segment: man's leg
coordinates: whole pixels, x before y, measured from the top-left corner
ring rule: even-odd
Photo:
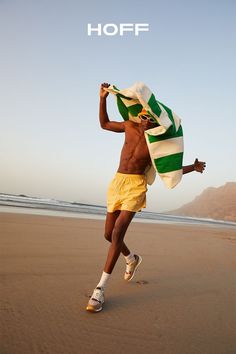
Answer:
[[[92,312],[98,312],[102,310],[102,306],[104,302],[104,289],[111,273],[123,248],[127,248],[123,242],[126,231],[136,212],[125,211],[121,211],[118,215],[118,212],[114,217],[115,221],[112,232],[111,245],[109,249],[107,258],[103,273],[101,278],[90,299],[86,309]],[[138,257],[137,262],[137,266],[142,261]],[[108,221],[108,226],[112,224]],[[130,251],[127,249],[128,253]]]
[[[122,250],[127,251],[127,255],[130,253],[123,241],[128,227],[133,218],[135,214],[135,212],[127,211],[121,211],[118,216],[115,222],[112,233],[111,245],[109,249],[107,258],[106,263],[104,268],[104,272],[111,274],[113,269]]]
[[[118,210],[117,211],[110,213],[112,212],[107,212],[106,220],[105,225],[105,232],[104,236],[107,241],[112,242],[112,234],[116,221],[122,211]],[[121,250],[122,253],[126,258],[129,254],[130,256],[130,251],[124,242]]]

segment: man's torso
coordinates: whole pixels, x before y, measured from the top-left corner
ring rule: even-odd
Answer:
[[[140,124],[129,121],[125,123],[125,140],[124,145],[121,152],[120,163],[118,170],[118,172],[122,173],[131,174],[143,174],[147,166],[151,164],[151,161],[143,130],[140,129]]]

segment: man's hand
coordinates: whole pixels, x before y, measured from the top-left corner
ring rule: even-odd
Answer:
[[[198,160],[196,157],[194,164],[194,170],[198,172],[203,173],[204,169],[205,171],[206,164],[205,162],[199,161]]]
[[[102,85],[101,83],[100,90],[100,98],[106,98],[109,94],[110,93],[105,90],[103,89],[106,88],[107,88],[111,85],[107,83],[103,83]]]

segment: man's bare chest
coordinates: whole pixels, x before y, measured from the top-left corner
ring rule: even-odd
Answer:
[[[125,149],[134,155],[139,157],[140,158],[145,158],[149,157],[149,153],[145,138],[144,133],[140,134],[140,133],[134,131],[130,132],[128,130],[125,135],[125,141],[124,145]]]

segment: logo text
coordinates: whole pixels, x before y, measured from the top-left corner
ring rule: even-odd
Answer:
[[[91,23],[88,23],[87,30],[88,37],[89,36],[95,35],[100,36],[104,35],[109,36],[113,36],[118,35],[123,36],[125,32],[133,32],[135,36],[139,36],[140,31],[141,32],[145,32],[149,31],[149,24],[145,23],[134,23],[136,24],[128,23],[122,23],[118,25],[116,24],[110,23],[103,25],[100,23],[94,26],[93,27]]]

